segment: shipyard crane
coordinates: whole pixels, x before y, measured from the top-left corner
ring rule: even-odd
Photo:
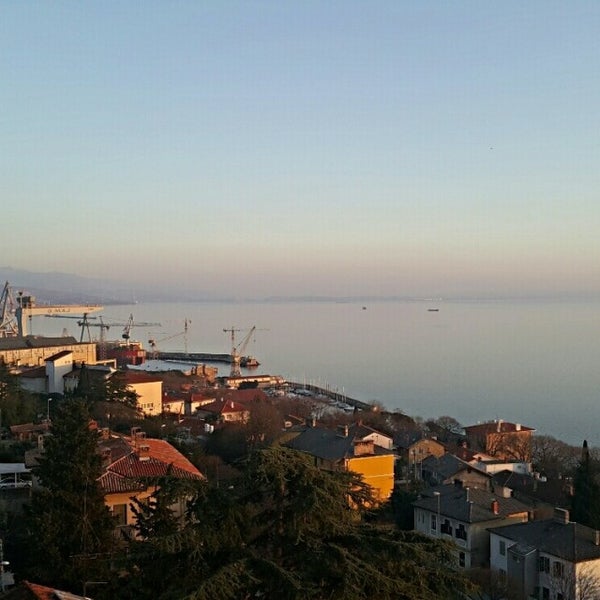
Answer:
[[[58,316],[73,315],[96,312],[105,308],[100,305],[37,305],[35,297],[19,291],[16,297],[16,302],[9,283],[6,281],[0,300],[2,306],[0,315],[2,319],[0,326],[0,337],[25,337],[28,333],[27,322],[35,316]]]
[[[230,334],[231,338],[231,368],[230,377],[241,377],[241,371],[240,369],[243,358],[245,358],[248,365],[249,365],[253,362],[248,359],[251,357],[243,357],[243,354],[252,336],[257,330],[256,326],[252,327],[238,345],[235,344],[235,333],[245,331],[232,326],[231,328],[224,328],[223,331]],[[257,364],[255,360],[252,366],[256,366]]]
[[[155,327],[153,326],[161,327],[161,323],[147,322],[138,322],[134,320],[133,314],[130,315],[126,323],[111,323],[111,325],[116,326],[123,326],[122,338],[126,340],[128,344],[131,336],[131,331],[133,327]]]
[[[151,338],[147,341],[152,350],[152,358],[156,359],[158,355],[158,351],[157,346],[158,344],[181,336],[185,336],[185,354],[189,353],[188,352],[187,345],[187,334],[189,325],[192,321],[186,318],[184,321],[184,331],[176,333],[160,339]]]
[[[18,331],[17,324],[14,317],[15,303],[14,297],[8,281],[6,281],[0,298],[0,338],[9,337],[16,337]]]

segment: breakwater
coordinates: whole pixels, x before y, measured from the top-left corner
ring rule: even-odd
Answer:
[[[156,358],[160,360],[173,360],[181,362],[188,362],[192,363],[201,362],[219,362],[231,364],[232,358],[230,354],[206,353],[200,353],[194,352],[190,353],[180,352],[156,352]]]
[[[328,388],[323,388],[312,384],[308,384],[288,381],[286,383],[292,388],[298,390],[305,390],[315,396],[323,396],[328,398],[333,402],[337,402],[349,405],[359,410],[368,411],[373,410],[373,405],[368,403],[348,396],[344,394],[339,393],[339,391]]]

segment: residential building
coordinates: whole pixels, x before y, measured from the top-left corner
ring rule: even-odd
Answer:
[[[454,544],[458,566],[462,568],[483,567],[489,566],[490,554],[489,527],[525,522],[529,519],[529,506],[505,494],[495,494],[488,490],[448,484],[426,490],[419,499],[414,502],[414,527],[416,531],[430,537],[447,540]]]
[[[123,377],[123,381],[129,390],[134,391],[137,395],[137,407],[145,416],[153,416],[162,414],[162,402],[163,394],[162,390],[163,382],[161,378],[157,376],[153,376],[140,371],[127,370],[122,372],[118,372],[118,376]]]
[[[464,428],[469,448],[476,451],[484,452],[493,457],[509,461],[518,461],[531,462],[531,438],[535,429],[501,420],[497,420],[470,426]]]
[[[394,485],[394,454],[392,450],[377,445],[372,438],[374,430],[358,424],[340,426],[335,430],[317,426],[307,428],[286,443],[287,446],[310,455],[314,458],[316,466],[326,470],[339,471],[351,471],[362,476],[363,480],[372,488],[377,501],[384,501],[390,498]]]
[[[423,460],[420,468],[421,472],[421,478],[430,485],[453,484],[459,483],[464,487],[486,489],[491,489],[491,484],[492,476],[476,466],[465,461],[450,453],[447,453],[438,457],[431,455]]]
[[[246,423],[249,419],[250,415],[250,411],[247,405],[236,401],[220,398],[210,403],[200,406],[196,411],[196,415],[201,418],[210,419],[220,423],[227,422],[231,422]]]
[[[554,518],[502,527],[494,527],[490,529],[490,568],[509,579],[511,586],[524,597],[536,598],[540,600],[575,600],[596,598],[600,596],[600,531],[570,521],[568,510],[556,509]]]
[[[112,435],[104,429],[98,446],[103,460],[103,473],[99,480],[100,486],[104,493],[106,504],[117,519],[117,525],[124,535],[130,538],[135,520],[131,507],[132,500],[145,501],[156,489],[156,485],[149,485],[146,481],[166,476],[184,479],[204,479],[203,475],[189,460],[166,441],[147,437],[139,428],[133,428],[130,436]],[[186,505],[179,503],[171,507],[176,515],[183,515]]]

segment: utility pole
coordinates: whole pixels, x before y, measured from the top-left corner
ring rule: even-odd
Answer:
[[[9,562],[4,560],[3,544],[3,540],[0,538],[0,590],[3,594],[5,590],[5,577],[4,579],[5,571],[5,566],[9,566]]]

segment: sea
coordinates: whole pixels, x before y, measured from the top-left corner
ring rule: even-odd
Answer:
[[[148,339],[154,339],[157,350],[222,353],[230,352],[232,328],[236,345],[248,338],[244,354],[254,355],[261,364],[253,373],[280,375],[287,379],[337,390],[340,394],[424,419],[450,415],[466,426],[499,418],[534,428],[537,433],[552,436],[578,446],[586,439],[592,446],[600,446],[600,301],[451,301],[444,300],[394,301],[239,301],[186,303],[143,303],[105,307],[101,314],[104,323],[124,323],[133,314],[135,324],[130,335],[149,349]],[[82,335],[75,320],[35,317],[30,324],[31,332],[38,335]],[[112,326],[106,334],[107,339],[119,339],[122,333],[122,326]],[[219,375],[227,375],[230,366],[219,364]],[[100,328],[91,326],[92,337],[99,337]]]

